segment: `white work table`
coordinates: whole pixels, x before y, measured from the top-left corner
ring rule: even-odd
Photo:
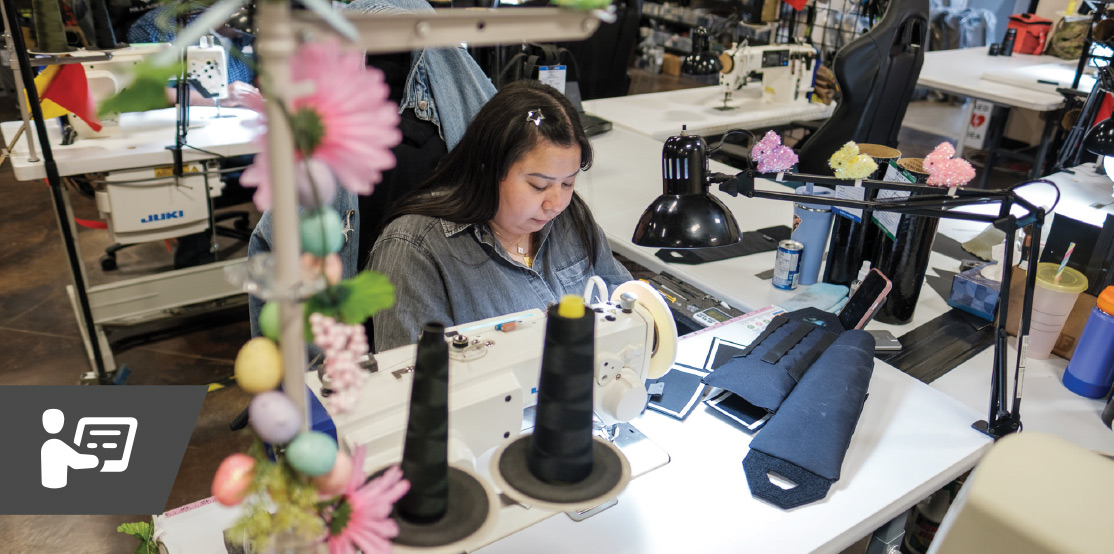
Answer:
[[[715,108],[723,106],[723,86],[713,86],[585,101],[583,105],[586,112],[610,120],[615,126],[622,126],[647,136],[662,140],[679,133],[682,125],[687,125],[690,134],[717,135],[736,128],[754,129],[784,125],[794,121],[823,119],[830,116],[835,106],[815,103],[769,103],[761,101],[761,87],[756,84],[733,93],[733,99],[728,105],[736,108],[724,111]]]
[[[696,265],[669,264],[653,255],[659,249],[634,245],[631,240],[636,222],[647,205],[661,193],[660,156],[662,143],[621,128],[593,138],[596,164],[576,181],[579,194],[588,202],[614,251],[656,272],[667,272],[745,312],[786,300],[809,287],[788,291],[773,288],[769,280],[758,279],[754,274],[773,268],[775,252],[767,252]],[[1103,403],[1074,395],[1059,383],[1067,362],[1059,357],[1044,361],[1029,361],[1030,370],[1023,388],[1022,417],[1027,429],[1049,431],[1083,446],[1103,452],[1114,453],[1114,435],[1098,418]],[[1049,177],[1061,187],[1062,198],[1056,212],[1100,226],[1107,212],[1112,211],[1111,180],[1095,173],[1091,164],[1074,169],[1074,174],[1062,173]],[[975,409],[978,419],[986,419],[990,395],[992,349],[988,349],[931,384]],[[789,202],[728,196],[717,190],[713,193],[731,209],[743,232],[776,225],[792,225],[792,206]],[[912,322],[902,326],[871,322],[869,329],[889,330],[897,337],[953,309],[927,283],[922,290]],[[939,232],[963,243],[985,228],[986,224],[942,219]],[[1022,191],[1026,198],[1038,204],[1050,205],[1055,194],[1050,187],[1035,185]],[[933,251],[929,265],[929,275],[937,268],[957,272],[958,261]],[[734,172],[738,171],[711,161],[711,171]],[[783,185],[760,181],[759,188],[784,189]],[[1043,233],[1047,235],[1052,219],[1049,215]],[[1010,348],[1011,360],[1015,359],[1017,350]],[[1012,395],[1012,360],[1009,391]],[[1096,210],[1094,204],[1107,205]],[[981,209],[997,211],[990,206]]]
[[[620,495],[618,504],[579,523],[559,513],[476,551],[484,554],[557,553],[575,552],[643,554],[769,552],[840,552],[973,466],[992,444],[989,438],[969,427],[978,413],[879,361],[875,366],[866,401],[842,467],[841,475],[824,500],[786,511],[751,497],[742,464],[752,437],[700,405],[682,422],[648,410],[632,423],[672,457],[669,463],[634,479]],[[171,554],[223,554],[222,530],[236,521],[238,511],[205,501],[167,514],[165,539]],[[678,362],[700,366],[714,336],[746,344],[758,334],[738,321],[685,337],[678,348]]]
[[[173,160],[172,152],[166,148],[175,145],[176,123],[176,108],[167,108],[153,111],[121,114],[119,134],[113,136],[77,139],[72,145],[59,145],[62,137],[60,126],[54,119],[45,123],[59,175],[65,176],[171,164]],[[235,156],[254,153],[259,149],[252,143],[257,130],[244,125],[256,121],[258,117],[254,111],[238,108],[220,108],[221,117],[216,118],[217,108],[196,106],[190,109],[190,124],[187,134],[187,144],[193,147],[183,149],[183,161],[212,159],[218,156]],[[44,179],[46,175],[37,133],[32,120],[30,128],[26,130],[11,152],[11,161],[15,177],[21,181]],[[22,124],[21,120],[0,123],[0,128],[6,141],[10,141]],[[39,161],[30,161],[26,140],[29,136],[34,138]]]
[[[825,499],[787,511],[751,497],[742,464],[751,437],[704,406],[698,406],[684,422],[650,411],[632,423],[671,455],[670,463],[633,480],[620,496],[618,504],[578,524],[560,514],[477,551],[483,554],[597,552],[638,554],[692,552],[705,554],[751,552],[840,552],[973,466],[992,444],[990,439],[969,427],[977,413],[882,362],[876,362],[868,397],[842,467],[842,474]],[[740,325],[730,325],[683,338],[677,361],[700,366],[713,336],[747,342],[755,336]]]
[[[985,100],[1007,106],[1024,108],[1040,111],[1050,111],[1063,105],[1063,97],[1052,88],[1043,90],[1039,87],[1026,87],[1011,84],[996,76],[1011,72],[1017,72],[1029,67],[1050,64],[1071,64],[1072,62],[1051,56],[1039,56],[1020,54],[1009,56],[988,56],[988,47],[972,48],[926,52],[917,84],[945,92]]]

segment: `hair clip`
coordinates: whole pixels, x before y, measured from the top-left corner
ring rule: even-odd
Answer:
[[[541,121],[545,118],[540,109],[538,110],[532,110],[527,113],[526,120],[532,122],[537,126],[540,127]]]

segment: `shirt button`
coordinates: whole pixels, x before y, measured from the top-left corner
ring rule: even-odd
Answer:
[[[427,101],[423,100],[420,100],[418,104],[418,108],[423,111],[427,109],[428,105]]]

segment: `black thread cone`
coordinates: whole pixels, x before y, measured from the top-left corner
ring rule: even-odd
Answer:
[[[112,27],[110,22],[105,0],[91,0],[90,8],[92,13],[96,47],[100,49],[113,49],[117,47],[117,41]]]
[[[587,309],[582,317],[572,318],[559,316],[557,307],[552,307],[548,316],[538,391],[535,426],[527,460],[529,471],[541,481],[549,483],[576,483],[588,476],[593,468],[593,441],[592,437],[594,361],[594,313]]]
[[[39,52],[67,52],[71,50],[68,45],[64,29],[62,16],[58,0],[32,0],[32,16],[36,39],[35,50]]]
[[[419,339],[413,377],[409,416],[401,465],[404,476],[410,483],[409,492],[395,505],[399,515],[408,522],[429,523],[442,519],[446,511],[448,496],[448,347],[444,339],[444,326],[439,323],[427,323]]]

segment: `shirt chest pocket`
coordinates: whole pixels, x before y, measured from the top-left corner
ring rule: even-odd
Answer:
[[[555,272],[559,283],[565,288],[573,287],[583,283],[589,278],[589,262],[586,255],[578,260],[567,264]]]

